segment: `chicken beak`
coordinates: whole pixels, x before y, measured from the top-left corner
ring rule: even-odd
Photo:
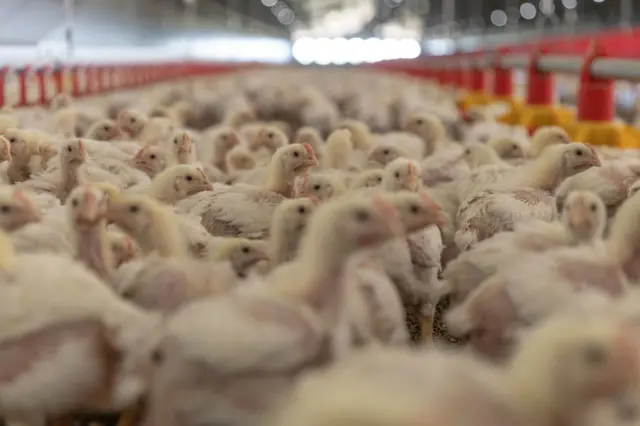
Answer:
[[[442,210],[438,210],[435,215],[434,223],[441,229],[447,226],[447,220]]]
[[[586,213],[582,212],[577,209],[574,210],[576,211],[572,211],[569,220],[570,224],[573,228],[578,230],[585,229],[589,228],[589,223]]]
[[[594,167],[600,167],[601,165],[601,161],[597,153],[593,147],[594,146],[588,145],[587,145],[591,152],[592,153],[591,160],[589,164]]]
[[[213,190],[213,185],[208,179],[204,181],[203,182],[202,186],[201,186],[203,191],[209,191]]]
[[[441,229],[447,225],[447,219],[442,210],[442,208],[425,193],[421,193],[421,197],[426,203],[430,208],[428,209],[429,215],[433,217],[433,223]]]
[[[185,134],[184,134],[181,139],[180,141],[179,150],[180,153],[185,153],[190,152],[191,148],[191,140],[189,136]]]
[[[319,165],[318,160],[313,149],[310,144],[306,143],[303,144],[303,145],[308,156],[308,161],[304,164],[310,167],[314,167]]]
[[[99,210],[98,201],[95,196],[95,195],[90,192],[86,192],[84,195],[84,201],[82,210],[79,213],[77,217],[78,221],[89,223],[94,223],[98,219],[99,215]]]
[[[132,239],[128,236],[124,236],[124,244],[125,260],[130,260],[134,259],[136,254],[135,251]]]

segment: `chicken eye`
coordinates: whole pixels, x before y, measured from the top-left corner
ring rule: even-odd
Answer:
[[[185,180],[190,182],[193,181],[193,176],[191,175],[187,175],[186,177],[185,175]]]
[[[109,132],[111,130],[110,126],[106,125],[105,126],[104,124],[103,129],[105,132]]]
[[[597,205],[594,203],[590,204],[590,207],[589,207],[592,212],[596,212],[597,209]]]
[[[581,150],[576,150],[576,154],[577,156],[581,156],[583,155],[583,151]]]
[[[135,117],[130,117],[130,122],[133,124],[135,124],[137,120],[136,119]]]
[[[241,249],[242,253],[247,254],[250,252],[250,248],[247,246],[243,246]]]
[[[174,138],[174,144],[176,144],[176,146],[179,142],[178,138]]]
[[[155,350],[154,350],[151,355],[151,359],[155,365],[159,364],[163,361],[164,357],[162,351],[159,349]]]
[[[127,289],[129,290],[125,290],[122,294],[122,297],[125,299],[132,299],[135,295],[135,290],[133,289]]]
[[[396,171],[394,174],[397,179],[401,178],[400,177],[400,173]]]
[[[365,210],[359,210],[355,212],[355,219],[359,222],[367,222],[370,218],[370,217],[369,213]]]
[[[8,139],[10,143],[15,143],[16,141],[16,139],[17,138],[13,137]]]
[[[422,125],[424,124],[424,120],[422,119],[417,119],[416,122],[417,125]]]
[[[592,344],[584,347],[584,358],[587,363],[592,366],[597,366],[601,365],[605,363],[607,359],[607,355],[606,350],[601,346],[596,344]]]
[[[380,177],[378,177],[374,180],[378,183],[381,183],[382,182],[382,178]]]
[[[294,151],[292,155],[296,158],[299,157],[299,153],[295,151]]]
[[[72,199],[71,203],[73,207],[78,207],[79,203],[78,199],[74,199],[76,198]]]
[[[471,149],[467,148],[466,150],[465,148],[464,154],[466,155],[470,155],[471,153]]]
[[[390,153],[391,152],[387,149],[386,149],[382,151],[383,155],[389,155]]]
[[[518,150],[519,148],[519,146],[515,144],[513,146],[512,144],[512,149],[514,150]]]
[[[420,209],[418,205],[414,204],[412,204],[409,209],[411,213],[416,214],[420,211]]]
[[[140,207],[137,205],[133,205],[129,207],[129,211],[132,213],[138,213],[140,211]]]
[[[272,139],[276,136],[275,135],[273,132],[269,132],[267,135],[267,138]]]
[[[3,213],[9,213],[11,211],[11,207],[7,205],[3,205],[0,207],[0,211]]]
[[[152,154],[151,156],[150,154],[150,159],[155,160],[157,158],[156,154]]]
[[[71,146],[68,146],[67,149],[67,150],[70,154],[73,150]]]
[[[306,208],[303,206],[299,206],[297,210],[299,214],[305,214],[306,212]]]
[[[320,184],[316,184],[313,186],[313,190],[318,191],[321,189],[321,185]]]
[[[627,403],[619,407],[617,411],[617,416],[620,420],[628,422],[632,422],[633,420],[637,419],[639,414],[638,409],[636,406]]]

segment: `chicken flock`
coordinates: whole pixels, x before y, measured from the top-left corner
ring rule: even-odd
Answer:
[[[0,414],[10,426],[75,425],[80,415],[118,413],[118,425],[171,426],[640,426],[640,256],[640,152],[595,147],[571,140],[561,127],[541,127],[530,137],[524,129],[500,124],[492,107],[478,108],[463,118],[457,113],[455,92],[411,77],[356,70],[263,69],[165,84],[97,99],[77,100],[60,93],[47,108],[0,109],[0,400]]]

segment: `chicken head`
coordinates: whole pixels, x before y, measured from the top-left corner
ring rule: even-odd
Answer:
[[[259,131],[249,144],[249,148],[253,151],[257,151],[262,148],[266,148],[269,152],[274,152],[279,148],[287,145],[288,141],[286,134],[277,126],[273,125],[267,125]]]
[[[379,143],[371,149],[368,155],[367,159],[370,164],[374,166],[381,167],[385,166],[396,159],[400,157],[407,157],[407,154],[400,148],[396,146],[389,143]]]
[[[96,122],[91,126],[87,132],[86,137],[92,139],[102,141],[109,141],[121,137],[122,133],[116,122],[110,119],[101,119]]]
[[[124,132],[128,134],[132,137],[136,137],[141,134],[147,122],[147,118],[144,114],[140,112],[135,110],[128,109],[120,112],[117,119],[117,124],[120,129]]]
[[[141,148],[135,155],[133,159],[135,168],[145,172],[148,176],[153,177],[166,168],[166,153],[163,148],[150,146]]]
[[[607,223],[607,211],[605,205],[598,195],[588,191],[574,191],[569,194],[565,201],[561,211],[563,224],[581,241],[591,241],[597,236],[602,236]]]
[[[340,177],[335,175],[321,174],[306,174],[301,178],[296,190],[296,197],[302,197],[313,196],[322,201],[344,194],[348,190]]]
[[[183,130],[177,132],[173,135],[171,139],[171,143],[177,158],[180,158],[184,156],[187,156],[193,152],[194,146],[193,138],[188,131]]]
[[[293,177],[304,173],[310,168],[318,165],[318,161],[311,146],[307,144],[292,144],[280,148],[274,155],[272,161],[275,160],[283,170],[285,175]]]
[[[397,158],[397,159],[387,164],[384,169],[384,173],[382,185],[385,190],[392,191],[406,190],[411,191],[417,191],[419,188],[420,178],[422,171],[420,164],[415,161],[404,158]]]
[[[251,268],[261,261],[266,261],[270,259],[268,251],[268,246],[266,242],[258,240],[252,240],[241,238],[225,238],[216,249],[215,256],[216,260],[228,260],[231,264],[236,274],[240,278],[246,278]]]
[[[84,185],[78,187],[71,192],[67,200],[67,206],[71,221],[76,226],[83,226],[92,227],[100,220],[104,219],[107,213],[108,203],[108,198],[105,192],[91,185]]]
[[[87,159],[87,152],[84,143],[81,139],[73,139],[64,143],[60,150],[60,159],[63,169],[67,167],[72,166],[77,167],[85,163]]]
[[[441,228],[446,225],[446,220],[443,211],[439,205],[425,193],[419,193],[406,191],[402,191],[392,194],[385,195],[385,197],[398,211],[403,224],[407,233],[413,232],[429,226],[436,225]]]
[[[173,166],[170,170],[174,171],[174,190],[180,200],[181,199],[203,191],[208,191],[212,189],[212,184],[205,174],[203,170],[196,166],[190,165]]]
[[[377,169],[367,170],[359,173],[351,183],[351,189],[358,189],[378,187],[382,184],[384,174],[383,170]]]
[[[569,136],[565,130],[557,126],[544,126],[537,129],[530,141],[530,155],[534,157],[538,156],[549,146],[560,144],[567,144],[572,142]]]
[[[41,219],[41,215],[38,209],[29,196],[23,190],[17,189],[8,189],[0,192],[0,228],[6,231],[14,231],[30,223],[39,222]]]
[[[140,241],[145,234],[149,232],[154,222],[154,217],[157,209],[161,207],[158,202],[147,197],[138,197],[132,196],[130,197],[123,197],[110,203],[107,213],[107,219],[111,221],[124,231]]]
[[[489,141],[488,144],[498,155],[501,159],[516,159],[525,157],[526,152],[525,147],[523,143],[515,139],[511,138],[498,138]]]
[[[600,167],[601,163],[597,153],[591,146],[580,143],[571,143],[564,146],[562,160],[564,172],[566,177],[570,176],[593,167]]]

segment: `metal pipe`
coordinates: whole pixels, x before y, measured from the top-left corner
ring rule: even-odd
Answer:
[[[578,57],[574,58],[560,55],[542,55],[538,61],[537,66],[540,71],[559,73],[572,73],[576,74],[580,72],[582,66],[583,60]]]
[[[65,37],[66,51],[67,59],[71,59],[73,55],[74,47],[74,6],[75,8],[74,0],[64,0],[65,16]]]
[[[604,58],[598,58],[593,61],[590,71],[592,76],[603,79],[640,81],[640,59]],[[577,74],[581,71],[584,61],[581,57],[548,54],[539,56],[537,67],[540,71],[552,73],[566,73]],[[463,69],[468,68],[485,69],[490,68],[493,63],[492,55],[480,55],[476,57],[460,58],[438,58],[434,68],[444,68]],[[526,69],[530,61],[530,55],[524,54],[509,54],[496,58],[496,66],[506,69]]]
[[[631,80],[636,81],[640,80],[640,60],[627,59],[603,58],[601,59],[595,59],[590,70],[593,77],[605,79],[624,80]]]
[[[516,69],[526,69],[529,64],[530,59],[529,55],[521,54],[515,54],[513,55],[509,55],[499,58],[500,65],[505,68]]]

